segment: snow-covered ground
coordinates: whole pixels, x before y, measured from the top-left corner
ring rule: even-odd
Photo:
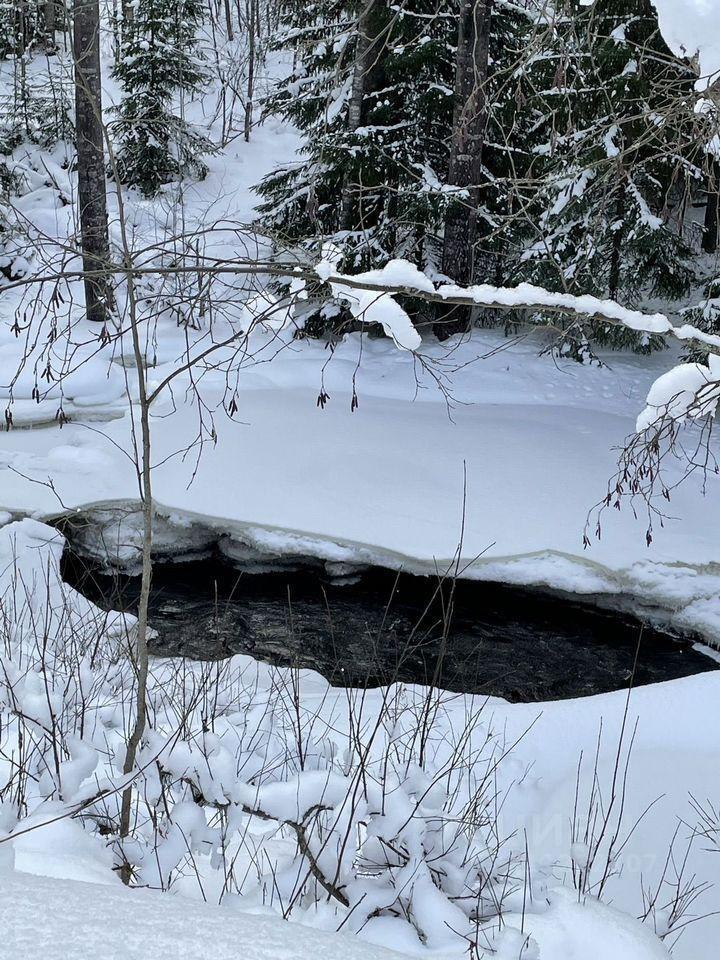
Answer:
[[[716,737],[720,713],[716,672],[634,690],[548,704],[511,705],[501,700],[447,694],[434,707],[433,750],[471,736],[470,752],[494,784],[490,796],[476,801],[493,810],[492,830],[526,858],[530,886],[505,890],[502,926],[488,918],[485,940],[505,960],[642,960],[666,955],[649,930],[669,927],[677,893],[701,885],[669,944],[683,930],[673,954],[682,960],[713,960],[718,931],[718,917],[690,921],[715,911],[720,861],[709,840],[693,836],[700,818],[692,803],[715,803],[720,787]],[[164,900],[122,890],[112,870],[112,839],[92,827],[112,815],[120,777],[128,670],[112,651],[123,632],[56,579],[62,537],[42,524],[27,520],[0,528],[0,597],[17,624],[4,633],[4,745],[0,775],[11,778],[19,727],[27,738],[50,729],[53,715],[60,719],[64,758],[54,773],[49,735],[40,754],[27,753],[26,813],[18,823],[12,801],[0,807],[0,872],[7,956],[88,957],[88,942],[126,943],[128,951],[163,950],[177,937],[187,954],[218,928],[217,956],[249,920],[236,911],[280,912],[270,889],[253,883],[253,850],[264,849],[280,892],[295,875],[286,865],[295,841],[261,822],[218,850],[218,827],[211,808],[165,796],[173,816],[157,833],[141,819],[133,850],[141,885],[172,884]],[[396,749],[426,695],[420,687],[370,691],[354,699],[308,670],[299,676],[299,719],[306,732],[306,772],[281,774],[277,759],[293,738],[292,674],[237,655],[218,674],[211,733],[196,726],[209,709],[201,704],[185,716],[186,732],[178,734],[176,722],[202,681],[201,666],[155,660],[149,685],[154,727],[140,760],[144,803],[155,804],[159,783],[151,773],[158,760],[166,772],[196,783],[204,795],[286,816],[282,810],[304,810],[319,787],[327,805],[345,795],[343,747],[355,722],[371,740],[375,720],[391,701],[399,711],[375,747],[381,767],[386,761],[385,735]],[[417,901],[415,917],[430,939],[424,947],[404,919],[385,916],[359,924],[353,910],[343,922],[346,933],[356,924],[360,938],[416,956],[461,957],[467,948],[456,916],[446,929],[442,905],[428,904],[416,877],[405,880]],[[600,850],[614,837],[615,856],[602,899],[623,909],[624,918],[577,891],[577,871],[602,833]],[[294,921],[334,931],[340,919],[327,903],[310,901],[293,913]],[[403,789],[396,782],[384,821],[407,817]],[[223,895],[223,864],[231,857],[239,890]],[[655,904],[644,930],[629,918],[645,914],[649,900]],[[268,943],[294,935],[268,924]],[[137,929],[126,935],[122,918],[137,911]],[[603,814],[585,813],[596,789]],[[346,887],[357,898],[365,882],[360,875]],[[41,911],[41,929],[22,920]],[[441,817],[434,798],[425,816]],[[598,818],[585,841],[583,824]],[[318,934],[299,932],[299,945]],[[86,637],[93,656],[82,655]],[[39,883],[26,874],[55,879]],[[602,854],[594,868],[602,876]],[[83,808],[85,799],[105,796]]]
[[[439,345],[428,339],[418,351],[424,362],[384,341],[353,333],[331,354],[322,344],[257,327],[227,367],[204,370],[198,394],[183,374],[153,404],[153,487],[159,513],[157,548],[180,554],[217,542],[231,558],[251,553],[313,555],[333,561],[379,563],[428,573],[447,564],[461,547],[465,576],[547,586],[587,594],[627,595],[720,645],[720,480],[710,474],[705,496],[693,477],[674,492],[665,524],[646,546],[647,515],[629,506],[602,514],[602,537],[582,546],[588,513],[604,496],[621,444],[632,431],[651,384],[676,358],[668,352],[647,358],[608,353],[601,368],[541,357],[538,338],[508,339],[499,332],[478,330],[466,341]],[[530,869],[543,876],[545,905],[523,917],[521,905],[506,914],[507,934],[495,945],[501,960],[649,960],[667,955],[656,939],[628,917],[643,914],[642,894],[661,879],[674,833],[678,839],[661,902],[672,898],[672,879],[698,817],[689,800],[718,802],[717,730],[720,726],[720,677],[711,673],[634,691],[614,694],[538,706],[451,697],[446,710],[451,730],[482,707],[483,722],[513,753],[497,770],[502,831],[527,842]],[[11,521],[78,511],[96,518],[85,545],[97,550],[101,528],[105,547],[129,565],[138,558],[137,477],[133,459],[136,411],[128,402],[137,389],[123,339],[104,347],[78,317],[79,284],[67,284],[72,294],[43,316],[43,301],[17,287],[0,299],[0,397],[11,402],[14,427],[0,443],[0,502],[3,592],[13,583],[13,563],[20,560],[40,611],[48,607],[41,574],[56,560],[60,544],[49,527]],[[12,843],[14,869],[1,859],[2,956],[88,958],[101,948],[109,957],[236,956],[238,951],[258,960],[317,952],[380,960],[385,950],[326,931],[291,928],[228,897],[220,907],[185,901],[186,883],[175,897],[121,889],[104,839],[65,819],[20,835]],[[256,242],[244,228],[252,214],[251,184],[297,144],[292,130],[260,126],[249,147],[238,141],[211,162],[209,178],[185,193],[183,228],[223,221],[206,240],[206,255],[232,258]],[[610,789],[622,725],[634,738],[623,811],[623,838],[637,820],[605,895],[626,913],[571,895],[571,864],[583,855],[570,835],[579,760],[584,757],[582,783],[590,782],[600,728],[597,782]],[[241,324],[247,289],[238,281],[213,329],[189,332],[167,316],[153,327],[151,389],[176,369],[179,361]],[[72,231],[69,177],[55,157],[33,154],[20,159],[37,177],[21,205],[38,230],[61,241]],[[152,204],[130,194],[129,219],[137,248],[163,240],[177,213],[172,199]],[[343,713],[346,697],[309,672],[302,677],[302,709],[320,713],[330,729]],[[714,960],[720,928],[717,916],[686,927],[673,953],[681,960]],[[110,694],[98,701],[92,749],[108,751],[103,776],[112,777],[112,756],[124,729]],[[410,953],[460,956],[458,946],[422,947],[402,929],[375,923],[359,935]],[[700,882],[720,883],[720,857],[695,843],[686,871]],[[40,777],[25,824],[36,825],[63,813]],[[96,770],[81,750],[64,761],[63,775],[79,797]],[[703,890],[690,914],[713,913],[718,903],[718,888]],[[234,657],[242,675],[255,670],[269,689],[269,668]],[[22,675],[27,705],[40,711],[43,695]],[[333,928],[335,917],[307,911],[304,925]],[[184,667],[158,663],[156,689]],[[223,735],[233,743],[240,723],[231,713]],[[380,710],[381,690],[367,694],[367,711]],[[61,429],[54,419],[60,405],[70,420]],[[233,420],[223,410],[233,396],[238,406]],[[17,829],[2,815],[0,831]],[[3,666],[18,664],[6,650]]]
[[[363,943],[356,938],[283,923],[280,919],[203,905],[191,905],[144,891],[128,892],[124,888],[33,878],[17,874],[2,876],[3,890],[0,902],[4,956],[32,960],[86,960],[100,949],[107,960],[168,960],[212,957],[216,960],[234,960],[240,954],[248,960],[311,960],[321,954],[329,960],[398,960],[399,954],[384,948]],[[615,910],[595,904],[580,906],[567,897],[559,897],[546,916],[528,925],[544,960],[663,960],[668,954],[644,932]],[[517,960],[519,955],[508,935],[496,954],[497,960]],[[522,957],[533,956],[526,949]]]

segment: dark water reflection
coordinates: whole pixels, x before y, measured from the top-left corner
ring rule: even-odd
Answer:
[[[577,697],[686,676],[717,668],[719,664],[692,648],[692,642],[675,638],[626,615],[602,610],[554,596],[506,585],[465,581],[440,586],[437,580],[375,569],[350,582],[332,582],[321,568],[260,574],[244,574],[218,559],[155,566],[149,621],[159,636],[152,644],[153,653],[207,660],[243,653],[277,665],[306,667],[319,671],[334,685],[373,686],[394,681],[436,684],[449,690],[502,696],[512,701],[535,701]],[[140,578],[104,576],[67,552],[63,566],[65,579],[99,605],[109,609],[136,609]]]

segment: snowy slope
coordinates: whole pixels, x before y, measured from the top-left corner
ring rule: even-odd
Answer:
[[[0,917],[3,934],[0,955],[6,960],[89,960],[99,954],[106,960],[175,960],[207,958],[225,960],[312,960],[320,955],[330,960],[388,960],[401,955],[346,935],[323,932],[272,918],[244,913],[230,906],[224,908],[190,904],[172,897],[143,891],[128,892],[124,888],[46,879],[16,873],[3,875]],[[527,927],[540,950],[538,954],[524,948],[519,929],[508,929],[496,955],[499,960],[517,960],[534,956],[542,960],[662,960],[670,955],[641,927],[612,909],[590,902],[584,907],[560,895],[547,914]],[[516,918],[509,917],[509,927]]]
[[[240,913],[235,909],[191,904],[169,896],[141,891],[129,892],[118,883],[108,886],[64,880],[51,880],[15,872],[3,875],[0,914],[3,936],[0,954],[7,960],[87,960],[100,954],[108,960],[167,960],[212,957],[216,960],[236,960],[240,956],[249,960],[310,960],[320,953],[330,960],[381,960],[398,955],[363,943],[355,938],[314,931],[273,918]]]

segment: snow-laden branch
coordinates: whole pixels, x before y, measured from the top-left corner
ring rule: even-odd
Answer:
[[[688,419],[699,419],[709,416],[715,416],[720,398],[720,356],[712,354],[708,355],[708,365],[693,363],[677,365],[654,381],[647,396],[647,405],[637,418],[636,431],[642,433],[664,420],[680,423]]]
[[[319,277],[329,283],[335,296],[344,298],[354,315],[365,322],[378,322],[401,349],[414,350],[420,346],[420,337],[409,316],[393,298],[397,296],[409,296],[435,303],[502,309],[522,309],[532,312],[570,313],[588,320],[621,325],[631,330],[659,335],[669,335],[682,342],[693,341],[720,350],[720,336],[709,334],[690,324],[676,326],[663,313],[648,313],[624,307],[613,300],[554,292],[524,282],[513,288],[483,284],[466,287],[445,283],[437,285],[413,264],[402,260],[391,260],[384,268],[350,276],[335,273],[337,258],[335,249],[329,246],[316,270]],[[707,364],[680,364],[668,371],[655,381],[647,397],[647,405],[637,419],[636,431],[642,433],[660,420],[669,419],[675,422],[715,415],[720,401],[720,356],[710,353]]]
[[[400,330],[395,324],[394,317],[399,309],[397,304],[392,304],[392,311],[383,316],[393,296],[412,297],[439,304],[496,309],[521,309],[531,312],[568,313],[589,320],[620,325],[634,331],[673,336],[680,341],[695,341],[720,350],[720,336],[709,334],[690,324],[675,326],[665,314],[645,312],[624,307],[612,299],[602,299],[589,295],[574,295],[554,292],[525,282],[513,287],[502,287],[486,284],[465,287],[447,283],[437,285],[414,265],[404,260],[392,260],[384,268],[353,275],[343,275],[334,272],[334,262],[326,256],[316,268],[317,275],[330,284],[335,294],[351,301],[351,310],[355,314],[358,304],[368,304],[373,293],[382,294],[373,310],[372,321],[391,327],[394,332],[387,331],[398,341],[397,333],[403,333],[409,318],[406,314]],[[415,349],[403,343],[399,343],[407,349]]]
[[[166,276],[190,273],[207,277],[257,276],[291,281],[289,296],[277,296],[266,289],[259,297],[247,299],[243,315],[250,325],[256,321],[276,331],[293,324],[293,301],[308,297],[308,288],[322,279],[360,322],[380,324],[400,349],[415,352],[421,347],[421,336],[397,297],[410,298],[440,305],[478,307],[496,310],[523,310],[529,313],[570,315],[594,323],[619,325],[636,332],[669,336],[680,342],[695,342],[720,353],[720,336],[707,333],[692,324],[674,325],[665,314],[630,309],[611,299],[554,292],[525,282],[511,288],[482,284],[465,287],[450,283],[436,283],[407,260],[395,259],[382,268],[353,275],[338,272],[339,252],[332,244],[325,244],[321,261],[314,266],[254,259],[229,261],[204,256],[191,265],[179,264],[157,266],[110,263],[93,271],[67,271],[29,275],[0,285],[2,291],[32,285],[57,284],[91,276]],[[680,365],[658,379],[648,396],[647,407],[638,419],[638,431],[644,431],[650,422],[670,418],[677,422],[715,414],[720,396],[720,371],[712,353],[709,367],[701,364]],[[248,326],[244,327],[190,360],[172,376],[247,335]],[[690,401],[690,377],[698,388]],[[671,404],[668,400],[668,390],[675,388]]]
[[[416,349],[421,343],[406,313],[392,298],[398,296],[411,297],[432,303],[503,310],[518,309],[534,312],[571,314],[592,321],[621,325],[635,331],[671,336],[680,341],[695,341],[720,351],[720,336],[709,334],[690,324],[675,326],[665,314],[645,312],[624,307],[614,300],[552,292],[542,287],[522,283],[514,287],[498,287],[488,284],[465,287],[449,283],[437,284],[406,260],[392,260],[384,268],[353,275],[337,273],[335,257],[326,255],[314,268],[268,261],[230,261],[206,257],[197,259],[192,265],[142,266],[111,263],[96,270],[68,270],[35,274],[0,284],[2,292],[34,285],[53,284],[92,277],[131,275],[135,278],[189,274],[206,277],[239,276],[259,276],[293,280],[295,292],[305,284],[319,278],[331,285],[336,295],[348,301],[351,311],[365,322],[380,322],[393,337],[403,330],[408,334],[395,340],[404,349]],[[267,303],[276,304],[271,297]]]

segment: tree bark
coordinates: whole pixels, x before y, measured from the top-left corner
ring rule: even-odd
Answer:
[[[44,0],[43,7],[43,24],[46,41],[46,46],[49,52],[54,51],[55,47],[55,33],[57,22],[56,0]]]
[[[459,17],[455,80],[453,126],[448,183],[463,190],[465,195],[451,203],[445,216],[442,268],[444,273],[460,284],[467,285],[474,281],[474,249],[477,236],[477,212],[480,200],[483,151],[487,119],[487,86],[489,62],[489,39],[492,0],[463,0]],[[462,329],[467,327],[470,317],[469,310],[462,317],[456,316],[452,323]]]
[[[111,289],[107,276],[98,275],[110,262],[103,135],[99,32],[99,0],[74,0],[74,37],[76,132],[78,190],[83,268],[87,274],[85,278],[86,316],[89,321],[105,323],[113,304]]]
[[[367,0],[359,15],[357,26],[357,39],[351,92],[348,107],[348,132],[352,134],[360,127],[362,120],[363,99],[366,91],[367,79],[375,52],[375,43],[377,38],[372,35],[372,16],[376,0]],[[345,230],[353,230],[353,187],[347,174],[343,184],[341,210],[341,227]]]
[[[707,180],[707,201],[705,209],[704,226],[702,241],[702,250],[707,253],[715,253],[718,246],[718,209],[720,201],[720,163],[714,159]]]
[[[259,27],[258,19],[257,0],[248,0],[247,7],[248,51],[248,69],[244,124],[244,138],[246,142],[250,141],[252,127],[254,106],[255,63],[257,54],[256,45],[256,32]]]
[[[232,15],[230,4],[230,0],[224,0],[224,9],[226,24],[227,39],[230,41],[234,41],[234,35]]]

